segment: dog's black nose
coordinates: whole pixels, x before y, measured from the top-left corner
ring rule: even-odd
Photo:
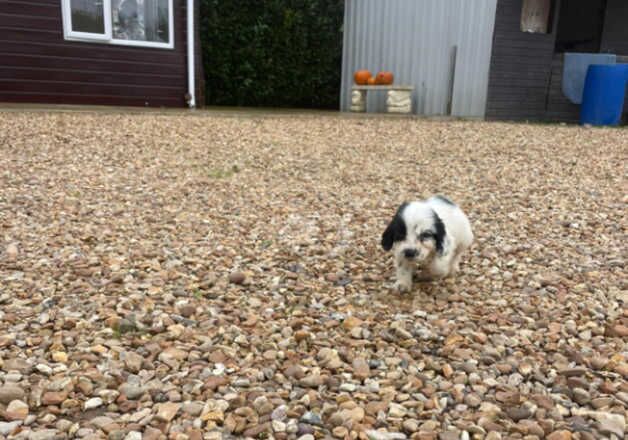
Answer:
[[[417,251],[414,249],[405,249],[404,252],[404,256],[407,258],[412,259],[410,258],[415,258],[417,254]]]

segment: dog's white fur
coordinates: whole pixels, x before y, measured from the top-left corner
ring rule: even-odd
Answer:
[[[458,270],[462,255],[471,245],[474,238],[469,220],[460,207],[443,196],[434,196],[424,200],[402,204],[382,236],[382,245],[385,250],[392,250],[396,269],[396,280],[395,287],[400,291],[411,291],[414,273],[421,280],[434,280],[454,275]]]

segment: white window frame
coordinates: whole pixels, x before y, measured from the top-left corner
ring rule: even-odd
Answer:
[[[101,0],[103,4],[105,30],[104,34],[73,31],[72,26],[71,0],[62,0],[62,10],[64,34],[66,40],[109,44],[126,46],[147,47],[151,48],[174,49],[174,21],[173,0],[168,0],[169,18],[168,16],[169,34],[169,42],[165,43],[149,41],[128,40],[118,39],[114,38],[112,34],[112,11],[111,0]]]

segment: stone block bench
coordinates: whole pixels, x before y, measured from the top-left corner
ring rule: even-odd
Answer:
[[[353,85],[351,93],[351,105],[350,110],[353,112],[366,112],[366,100],[368,91],[374,91],[383,90],[387,91],[387,98],[386,102],[387,112],[392,113],[412,113],[412,93],[415,87],[407,85]]]

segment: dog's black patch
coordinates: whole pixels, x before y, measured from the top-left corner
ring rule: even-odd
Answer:
[[[440,195],[436,195],[435,197],[443,202],[453,206],[456,206],[454,202],[453,202],[449,199],[447,197]]]
[[[388,251],[392,249],[394,242],[401,241],[406,238],[407,230],[405,223],[402,217],[402,212],[409,203],[403,202],[398,209],[395,215],[382,235],[381,244],[384,250]]]
[[[444,252],[444,243],[446,234],[446,230],[444,224],[441,219],[435,211],[431,211],[433,212],[434,220],[435,232],[434,236],[436,245],[436,249],[439,255],[443,256]]]

